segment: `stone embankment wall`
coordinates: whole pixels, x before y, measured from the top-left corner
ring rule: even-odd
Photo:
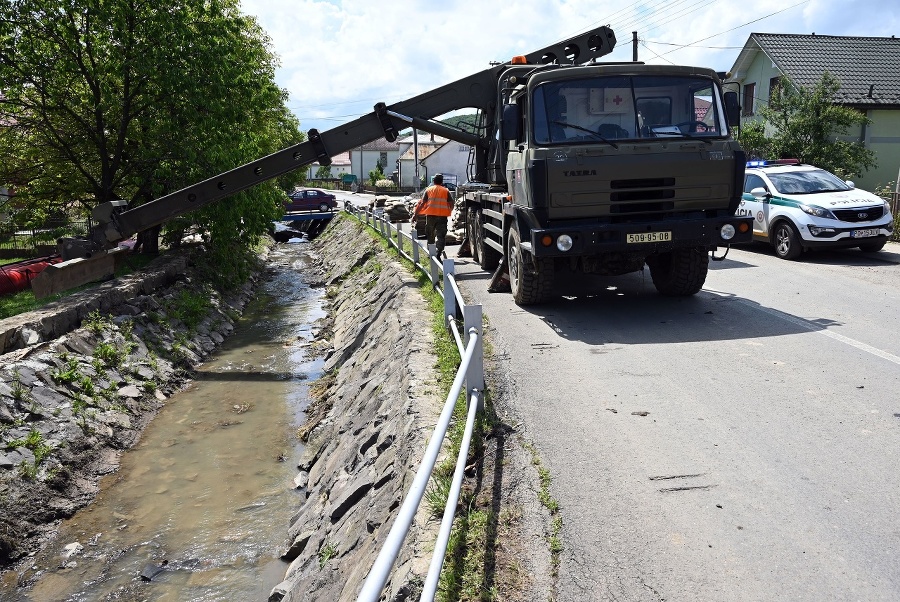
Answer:
[[[183,386],[191,368],[218,346],[234,328],[234,321],[253,294],[253,281],[225,298],[211,291],[206,314],[193,329],[188,327],[172,313],[186,291],[194,295],[206,289],[194,274],[188,251],[159,258],[139,274],[115,280],[65,298],[36,311],[0,321],[0,485],[0,568],[21,559],[40,544],[54,523],[89,503],[96,494],[99,478],[117,468],[120,453],[136,441],[144,427],[172,392]],[[28,574],[26,566],[19,573]]]
[[[347,216],[335,220],[315,244],[322,268],[316,279],[328,287],[329,315],[322,334],[327,340],[326,374],[319,383],[318,397],[309,411],[308,439],[296,484],[305,488],[306,501],[294,516],[282,557],[290,562],[284,581],[272,591],[269,601],[355,600],[386,538],[417,469],[441,409],[444,394],[436,389],[431,315],[412,275],[367,234],[356,220]],[[430,561],[440,519],[432,519],[422,505],[396,562],[392,578],[384,590],[387,600],[417,599]]]

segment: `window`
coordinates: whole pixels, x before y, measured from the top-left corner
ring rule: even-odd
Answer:
[[[754,115],[755,87],[755,83],[748,84],[745,84],[743,90],[743,107],[742,116],[750,116]]]
[[[388,159],[387,158],[387,152],[380,152],[380,157],[378,163],[381,166],[382,170],[386,168]]]
[[[770,79],[769,86],[769,102],[771,103],[773,95],[775,94],[780,85],[781,79],[780,77],[774,77]]]
[[[530,99],[534,141],[538,144],[586,144],[609,143],[613,140],[679,137],[721,137],[724,125],[721,109],[722,100],[719,90],[710,79],[696,76],[659,76],[655,75],[627,76],[613,75],[551,81],[538,85]]]
[[[749,193],[755,188],[765,188],[768,192],[768,188],[762,178],[754,174],[747,174],[745,178],[744,191],[745,193]]]

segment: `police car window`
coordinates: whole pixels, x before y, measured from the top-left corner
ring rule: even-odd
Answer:
[[[749,174],[745,176],[744,191],[745,192],[749,193],[755,188],[761,187],[768,190],[767,186],[766,186],[764,181],[758,176],[753,174]]]
[[[846,191],[851,189],[847,184],[836,176],[824,170],[818,169],[817,170],[803,171],[774,174],[768,174],[773,184],[778,191],[785,194],[808,194],[825,192]]]

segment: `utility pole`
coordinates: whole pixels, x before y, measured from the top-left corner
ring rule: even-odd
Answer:
[[[633,30],[633,62],[638,62],[638,32]]]
[[[414,125],[413,129],[414,145],[413,144],[414,154],[414,162],[415,168],[414,172],[415,192],[418,193],[419,191],[420,179],[418,149],[418,143],[417,130]]]

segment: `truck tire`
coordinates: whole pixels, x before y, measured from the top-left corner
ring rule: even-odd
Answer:
[[[477,220],[478,216],[474,208],[467,208],[466,219],[466,238],[468,239],[473,260],[480,265],[480,246],[477,242],[477,238],[479,235],[480,225]]]
[[[482,211],[479,209],[474,212],[474,223],[473,227],[474,233],[474,238],[469,240],[474,241],[473,250],[473,254],[482,269],[489,272],[493,271],[499,265],[501,254],[493,248],[485,244],[485,234],[483,226]]]
[[[665,296],[687,296],[694,295],[702,289],[708,272],[709,256],[706,248],[701,246],[688,248],[676,249],[670,252],[648,257],[647,261],[653,282],[658,292]]]
[[[528,305],[542,303],[550,297],[554,276],[554,265],[552,259],[537,260],[527,255],[521,246],[521,238],[516,228],[510,228],[507,238],[507,264],[511,289],[515,302],[519,305]]]

